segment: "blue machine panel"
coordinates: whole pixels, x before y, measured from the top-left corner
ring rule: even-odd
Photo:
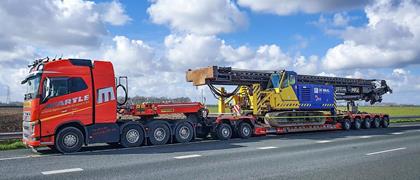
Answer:
[[[300,102],[300,109],[316,109],[329,110],[333,108],[334,108],[334,87],[331,85],[325,85],[303,84],[297,84],[294,89]]]

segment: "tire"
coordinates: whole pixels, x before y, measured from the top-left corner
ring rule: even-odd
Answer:
[[[216,132],[217,139],[222,140],[227,140],[231,138],[232,136],[232,128],[227,124],[223,123],[221,124],[217,127]]]
[[[252,132],[253,132],[252,128],[250,124],[245,122],[243,122],[239,124],[238,132],[238,136],[241,138],[246,139],[250,138],[252,136]]]
[[[387,117],[383,117],[381,122],[381,126],[384,128],[390,127],[389,126],[389,118]]]
[[[166,124],[162,123],[154,123],[156,124],[151,124],[149,130],[149,139],[151,144],[154,145],[159,145],[166,144],[169,140],[170,136],[170,132],[169,128]]]
[[[360,118],[355,118],[353,124],[353,129],[358,130],[361,128],[361,122]]]
[[[365,118],[362,123],[362,127],[366,129],[370,129],[371,125],[371,119],[369,118]]]
[[[193,139],[194,133],[193,127],[187,122],[180,122],[175,129],[175,138],[176,142],[182,143],[186,143],[191,141]]]
[[[129,147],[135,147],[140,146],[143,144],[145,135],[143,129],[138,125],[131,124],[133,125],[128,125],[124,127],[120,136],[120,142],[121,146],[126,148]]]
[[[376,117],[375,117],[371,123],[371,127],[373,128],[377,128],[380,127],[380,122],[381,124],[380,118]]]
[[[350,130],[351,126],[351,123],[349,119],[344,119],[341,123],[343,131],[344,130]]]
[[[71,153],[79,151],[83,145],[84,139],[83,133],[77,128],[75,127],[65,127],[58,132],[55,141],[55,148],[56,148],[58,152],[65,153]]]

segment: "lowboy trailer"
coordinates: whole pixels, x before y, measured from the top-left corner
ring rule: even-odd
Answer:
[[[146,103],[127,105],[127,77],[115,77],[112,62],[81,59],[48,59],[35,60],[27,76],[21,83],[27,85],[23,111],[23,141],[26,146],[35,149],[44,145],[63,153],[70,153],[78,151],[85,145],[103,143],[125,147],[134,147],[144,145],[158,145],[175,142],[182,143],[190,142],[196,138],[208,138],[209,135],[216,139],[226,140],[235,137],[246,138],[273,133],[278,134],[292,132],[339,129],[389,127],[389,116],[384,114],[360,113],[354,105],[354,100],[362,99],[374,103],[381,100],[384,93],[391,91],[384,80],[377,88],[372,81],[356,81],[349,79],[332,83],[332,79],[324,78],[315,82],[316,77],[300,81],[296,73],[287,71],[275,72],[238,71],[229,68],[212,67],[187,71],[187,80],[196,85],[208,85],[219,99],[220,115],[210,114],[204,105],[198,102],[168,103]],[[337,93],[341,93],[339,98],[349,99],[348,111],[342,112],[337,110],[335,102]],[[214,85],[238,85],[234,92],[228,93],[215,87]],[[228,114],[224,112],[227,102],[232,100],[235,114]],[[117,89],[121,89],[126,93],[122,103],[117,96]],[[126,85],[122,83],[125,78]]]

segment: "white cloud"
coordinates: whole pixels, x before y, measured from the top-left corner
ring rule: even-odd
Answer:
[[[48,55],[59,55],[79,54],[83,52],[97,52],[107,34],[106,25],[121,25],[125,23],[128,17],[125,13],[120,3],[116,1],[108,3],[96,3],[92,1],[76,0],[51,0],[37,1],[25,0],[23,1],[0,1],[0,20],[1,24],[0,33],[0,70],[0,85],[2,90],[6,86],[10,87],[11,96],[13,100],[22,100],[23,89],[20,82],[28,71],[26,67],[29,62],[37,58],[44,57]],[[109,18],[110,15],[120,18],[123,17],[119,21]]]
[[[117,1],[113,1],[109,3],[104,3],[102,7],[104,12],[102,16],[103,20],[104,21],[111,24],[111,25],[115,25],[118,26],[123,25],[132,20],[129,16],[125,14],[125,11],[122,5],[122,4]]]
[[[287,54],[283,52],[279,46],[273,44],[271,45],[262,45],[254,50],[251,48],[246,46],[242,46],[235,48],[225,43],[225,41],[214,36],[203,36],[191,34],[187,35],[170,35],[165,38],[165,45],[167,49],[166,57],[170,63],[178,69],[188,69],[206,66],[216,65],[221,66],[231,66],[244,69],[283,69],[291,64],[292,58]]]
[[[154,51],[151,47],[140,40],[131,40],[124,36],[117,36],[113,38],[115,44],[107,49],[104,54],[104,58],[112,61],[118,73],[124,73],[132,75],[136,77],[142,76],[149,71],[157,71],[157,68],[159,65],[157,61],[156,63]]]
[[[307,13],[332,12],[342,10],[347,10],[356,8],[360,8],[369,3],[371,0],[353,0],[351,1],[323,0],[268,0],[238,0],[238,4],[241,6],[250,8],[252,10],[257,12],[272,13],[280,15],[287,15],[300,12]]]
[[[214,36],[202,36],[191,34],[182,36],[174,35],[168,35],[165,39],[165,46],[167,50],[166,57],[172,65],[178,69],[182,69],[195,68],[199,67],[212,65],[217,64],[223,64],[223,60],[220,54],[220,49],[224,43],[223,41],[219,39]]]
[[[279,46],[272,44],[274,45],[263,45],[259,47],[256,51],[254,56],[250,59],[244,59],[233,63],[232,66],[235,67],[242,69],[248,69],[271,70],[279,70],[284,69],[289,65],[291,64],[292,58],[288,55],[283,52]]]
[[[128,76],[129,84],[129,95],[132,96],[138,95],[143,96],[152,96],[181,97],[189,96],[194,97],[198,93],[193,86],[192,86],[185,81],[185,69],[174,69],[174,66],[169,66],[172,62],[168,61],[165,57],[160,57],[156,56],[157,50],[141,40],[133,40],[123,36],[117,36],[113,38],[113,44],[107,47],[103,51],[103,59],[112,61],[117,75]]]
[[[297,72],[297,73],[306,74],[315,74],[319,72],[319,65],[318,67],[319,61],[319,57],[317,56],[310,56],[309,59],[304,56],[298,56],[295,61],[294,65],[294,70],[298,71]]]
[[[240,27],[246,26],[247,22],[245,13],[241,12],[233,1],[229,0],[152,0],[152,4],[147,10],[150,15],[152,21],[157,24],[168,24],[173,30],[181,32],[193,33],[203,35],[214,35],[214,34],[231,32]]]
[[[325,57],[324,64],[326,68],[333,69],[364,68],[381,67],[402,67],[411,64],[416,64],[420,63],[420,46],[417,45],[420,40],[420,11],[418,11],[420,4],[409,0],[405,0],[398,2],[387,0],[380,0],[365,8],[369,23],[364,27],[356,28],[350,27],[342,34],[344,42],[328,50]]]
[[[350,20],[350,18],[346,15],[348,14],[342,13],[336,13],[335,15],[334,13],[333,20],[333,24],[336,26],[347,26]]]
[[[393,75],[398,77],[399,76],[404,76],[408,74],[409,73],[405,70],[401,68],[396,68],[398,69],[394,69],[392,75],[393,73]]]
[[[64,49],[77,47],[82,48],[94,48],[99,46],[101,42],[101,38],[107,34],[104,24],[120,25],[128,18],[124,11],[119,3],[115,2],[103,4],[97,4],[91,1],[75,0],[49,0],[45,1],[0,1],[0,20],[2,23],[2,28],[0,28],[0,37],[5,37],[14,43],[27,45],[28,44],[34,45],[38,48],[55,48],[60,47]],[[123,17],[123,19],[117,22],[109,18],[109,15],[113,15],[117,18]],[[61,50],[61,53],[66,50]]]

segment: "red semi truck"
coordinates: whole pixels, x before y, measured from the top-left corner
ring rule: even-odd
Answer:
[[[341,129],[349,129],[351,125],[360,128],[360,118],[370,117],[378,119],[382,127],[388,127],[388,115],[380,114],[354,114],[348,113],[345,118],[336,119],[326,116],[324,124],[304,124],[292,126],[273,127],[258,116],[252,114],[230,115],[225,114],[212,116],[208,115],[208,111],[203,104],[196,102],[174,103],[145,103],[128,106],[123,102],[118,101],[117,92],[118,86],[125,91],[125,86],[121,84],[121,77],[116,79],[112,63],[104,61],[94,61],[82,59],[60,59],[56,60],[44,59],[35,61],[31,66],[29,74],[22,82],[26,87],[23,115],[23,141],[26,146],[35,149],[41,146],[47,146],[60,152],[67,153],[79,151],[83,145],[99,143],[117,144],[124,147],[133,147],[148,144],[157,145],[175,142],[186,143],[197,137],[204,138],[210,135],[215,138],[225,140],[235,136],[247,139],[253,135],[262,135],[270,133],[279,133],[320,130]],[[162,118],[164,114],[174,115],[182,114],[182,118]],[[132,118],[121,118],[121,115],[127,115]]]

